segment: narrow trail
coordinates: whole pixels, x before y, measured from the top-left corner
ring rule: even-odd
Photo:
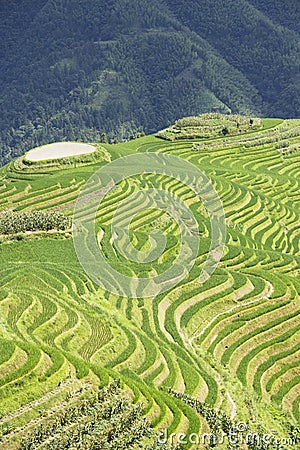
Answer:
[[[226,393],[229,401],[231,405],[232,413],[231,411],[230,419],[232,420],[236,417],[237,413],[237,406],[233,399],[232,399],[231,395],[227,389]]]

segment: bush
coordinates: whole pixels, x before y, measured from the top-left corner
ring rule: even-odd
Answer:
[[[48,211],[34,210],[32,211],[19,213],[10,210],[0,213],[0,234],[14,234],[29,231],[36,231],[65,230],[69,229],[71,226],[71,221],[68,217],[57,211]]]

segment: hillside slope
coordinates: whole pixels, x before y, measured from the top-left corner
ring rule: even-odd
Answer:
[[[197,0],[192,2],[159,0],[150,3],[144,0],[79,1],[35,0],[0,2],[0,36],[2,44],[0,51],[0,148],[2,164],[34,146],[58,140],[99,140],[105,131],[110,139],[126,139],[142,131],[153,132],[167,125],[182,116],[215,110],[224,112],[283,117],[297,117],[300,109],[299,52],[299,5],[297,1],[275,0],[270,8],[270,1],[242,0],[226,2]]]
[[[143,402],[143,412],[157,431],[167,428],[169,433],[228,433],[228,429],[245,423],[246,430],[271,435],[280,442],[270,447],[248,446],[253,450],[265,448],[297,449],[297,427],[300,422],[299,310],[300,216],[299,176],[300,160],[300,120],[263,119],[263,129],[208,139],[168,141],[149,136],[121,144],[104,146],[113,161],[124,155],[137,155],[144,161],[148,152],[179,157],[194,164],[210,178],[223,203],[226,219],[227,237],[221,262],[209,280],[199,284],[198,278],[210,245],[211,227],[204,205],[191,189],[179,180],[151,172],[141,163],[141,173],[125,179],[105,195],[95,218],[101,251],[110,264],[124,274],[151,277],[166,270],[178,253],[180,234],[175,211],[166,213],[142,197],[142,190],[157,188],[178,196],[193,213],[199,226],[201,246],[193,268],[183,281],[170,290],[149,298],[130,298],[99,287],[86,274],[78,261],[69,231],[0,236],[0,318],[0,410],[1,450],[16,450],[25,435],[47,444],[48,435],[43,436],[39,426],[55,416],[62,417],[70,398],[78,399],[92,386],[107,386],[113,378],[120,378],[123,387],[135,402]],[[87,179],[98,169],[105,166],[107,160],[81,162],[77,160],[29,164],[21,156],[0,170],[0,210],[13,209],[15,213],[33,210],[58,211],[71,218],[79,191]],[[125,215],[131,216],[131,239],[136,249],[146,252],[149,247],[149,234],[157,229],[165,233],[167,241],[163,255],[150,264],[139,264],[124,258],[125,243],[118,249],[111,227],[113,216],[119,204],[134,193],[138,202],[131,201]],[[198,449],[190,441],[183,448]],[[221,450],[228,448],[226,443],[217,447]]]

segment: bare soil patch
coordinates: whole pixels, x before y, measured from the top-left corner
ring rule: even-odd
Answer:
[[[35,149],[30,150],[26,155],[26,159],[33,162],[74,156],[93,153],[97,149],[93,146],[88,144],[73,142],[59,142],[42,146]]]

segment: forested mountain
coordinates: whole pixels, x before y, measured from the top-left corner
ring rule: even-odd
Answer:
[[[141,132],[152,132],[169,124],[179,117],[211,111],[215,111],[267,116],[298,117],[300,109],[300,37],[299,33],[300,9],[299,0],[184,0],[46,0],[0,0],[0,143],[2,163],[36,145],[59,140],[100,141],[105,131],[109,141],[127,139]]]

